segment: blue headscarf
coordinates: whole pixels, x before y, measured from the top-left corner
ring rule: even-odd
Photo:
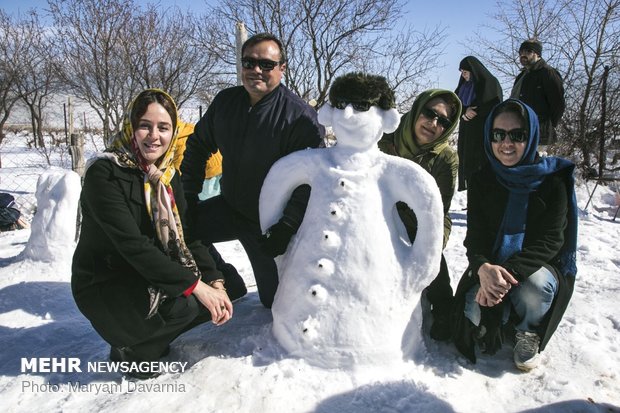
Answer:
[[[534,111],[521,101],[514,99],[508,99],[494,107],[485,122],[484,135],[484,147],[491,166],[500,184],[506,188],[509,192],[508,202],[494,247],[495,258],[499,264],[504,262],[511,256],[521,250],[526,229],[526,222],[529,194],[537,189],[548,176],[562,171],[567,180],[568,202],[567,224],[564,243],[554,263],[563,275],[575,277],[576,273],[577,209],[573,174],[575,166],[572,162],[559,157],[539,157],[537,151],[540,135],[538,118]],[[490,136],[495,115],[498,109],[510,103],[516,104],[524,108],[528,138],[523,156],[516,165],[509,167],[503,165],[493,154]]]

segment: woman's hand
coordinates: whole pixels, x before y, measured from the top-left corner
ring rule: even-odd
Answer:
[[[212,322],[218,326],[223,324],[233,317],[233,305],[221,283],[214,283],[214,288],[201,281],[200,280],[192,292],[201,303],[208,309],[212,316]]]
[[[476,113],[477,106],[470,106],[472,107],[468,107],[462,117],[463,120],[467,121],[471,120],[477,116],[477,111]]]
[[[479,268],[478,273],[480,281],[480,288],[476,296],[476,300],[480,305],[490,307],[499,304],[510,290],[513,285],[517,285],[518,281],[502,266],[485,263]]]

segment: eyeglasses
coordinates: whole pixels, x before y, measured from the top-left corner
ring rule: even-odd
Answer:
[[[258,65],[261,70],[266,71],[271,71],[282,62],[273,61],[268,59],[257,59],[244,57],[241,60],[242,67],[246,69],[254,69]]]
[[[421,114],[426,118],[431,121],[437,119],[438,124],[445,129],[447,129],[452,126],[452,122],[447,118],[443,116],[440,115],[432,109],[431,108],[423,107],[421,111]]]
[[[527,132],[523,127],[518,129],[513,129],[508,131],[501,129],[493,129],[491,132],[491,141],[495,143],[500,143],[504,141],[507,135],[513,143],[522,143],[526,141],[528,137]]]
[[[346,106],[350,104],[353,108],[354,110],[364,112],[369,110],[372,105],[371,103],[366,101],[364,102],[355,102],[339,101],[335,101],[330,103],[332,107],[336,108],[337,109],[341,109],[341,110],[346,108]]]

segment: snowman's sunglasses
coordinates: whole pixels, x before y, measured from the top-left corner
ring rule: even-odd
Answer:
[[[372,105],[370,102],[366,101],[359,102],[337,101],[334,101],[330,102],[331,106],[337,109],[343,110],[344,109],[350,104],[353,108],[354,110],[362,112],[368,111]]]

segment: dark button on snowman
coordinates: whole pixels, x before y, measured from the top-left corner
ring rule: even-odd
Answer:
[[[333,128],[338,143],[331,148],[299,151],[284,157],[274,164],[264,182],[260,198],[260,225],[264,232],[278,221],[293,190],[303,184],[311,185],[311,194],[302,224],[283,255],[277,258],[279,285],[273,305],[273,332],[278,341],[291,355],[305,359],[310,364],[330,368],[349,368],[366,365],[397,363],[423,346],[419,302],[422,289],[431,282],[438,271],[442,244],[443,216],[440,194],[433,177],[415,163],[380,152],[376,144],[383,134],[393,132],[399,124],[399,115],[394,106],[394,94],[383,77],[352,72],[335,80],[329,94],[330,104],[323,105],[318,114],[321,124]],[[395,207],[396,201],[404,201],[416,214],[419,226],[416,240],[411,244]]]

